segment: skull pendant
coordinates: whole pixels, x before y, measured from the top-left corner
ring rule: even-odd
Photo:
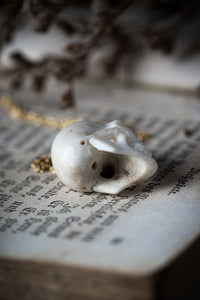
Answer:
[[[129,129],[120,121],[116,120],[108,123],[87,121],[76,122],[63,129],[56,137],[52,145],[51,156],[54,169],[61,181],[69,187],[78,191],[97,192],[112,194],[116,194],[128,187],[135,185],[147,179],[155,173],[157,169],[157,163],[151,156],[150,151],[135,136],[133,132]]]

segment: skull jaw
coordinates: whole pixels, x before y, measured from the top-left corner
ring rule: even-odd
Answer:
[[[93,191],[110,194],[116,194],[127,188],[146,180],[150,177],[156,172],[157,168],[157,164],[155,160],[145,155],[139,153],[136,155],[131,155],[121,156],[122,162],[118,165],[120,166],[116,171],[116,172],[112,178],[105,178],[101,177],[97,183],[93,187]]]

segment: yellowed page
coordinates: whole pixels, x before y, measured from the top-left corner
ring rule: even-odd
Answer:
[[[76,91],[78,100],[76,109],[65,112],[59,110],[56,105],[53,92],[46,96],[46,100],[41,101],[38,95],[37,100],[31,102],[32,95],[25,91],[14,94],[16,100],[27,107],[39,112],[59,117],[70,116],[91,120],[108,120],[119,119],[130,124],[136,129],[147,131],[151,135],[147,143],[158,163],[159,169],[152,178],[137,186],[126,190],[117,195],[109,195],[94,193],[82,193],[71,190],[62,184],[54,174],[36,174],[30,167],[30,163],[38,156],[50,153],[51,144],[57,132],[51,129],[32,125],[10,120],[5,112],[0,111],[1,128],[0,135],[0,173],[1,177],[0,188],[0,257],[56,262],[65,265],[71,265],[137,275],[149,274],[161,268],[188,246],[200,232],[200,189],[199,185],[200,173],[200,161],[199,157],[200,145],[200,102],[195,99],[165,94],[133,90],[102,82],[98,85],[79,84]]]

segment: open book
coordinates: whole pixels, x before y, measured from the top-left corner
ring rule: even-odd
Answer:
[[[192,273],[186,275],[191,255],[183,254],[200,233],[200,190],[199,186],[200,172],[200,102],[193,98],[175,95],[136,90],[102,82],[98,85],[79,84],[77,88],[77,108],[66,112],[61,111],[56,107],[53,92],[41,101],[36,99],[26,91],[15,93],[13,96],[16,101],[29,109],[59,118],[70,116],[87,120],[110,120],[119,119],[129,124],[135,129],[146,131],[150,136],[146,143],[158,163],[159,168],[156,174],[146,182],[125,190],[117,195],[110,195],[94,193],[82,193],[71,190],[60,182],[55,174],[50,173],[42,174],[35,173],[29,165],[35,158],[44,154],[50,155],[51,144],[58,131],[49,128],[41,127],[10,119],[4,111],[0,111],[1,128],[0,133],[0,213],[0,287],[1,299],[73,299],[172,299],[185,289],[190,280],[181,287],[179,281],[172,280],[179,269],[174,267],[181,256],[187,255],[181,262],[181,266],[185,266],[180,276],[196,276]],[[172,273],[170,267],[174,268]]]

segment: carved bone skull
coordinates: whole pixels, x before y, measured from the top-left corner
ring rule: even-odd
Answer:
[[[143,143],[136,138],[132,131],[123,125],[121,121],[116,120],[108,123],[87,121],[77,122],[72,124],[63,129],[56,137],[53,143],[51,153],[52,162],[56,173],[62,182],[73,189],[81,191],[92,191],[112,194],[116,194],[126,188],[137,184],[145,180],[154,174],[157,169],[157,162],[151,157],[151,153],[147,150]]]

